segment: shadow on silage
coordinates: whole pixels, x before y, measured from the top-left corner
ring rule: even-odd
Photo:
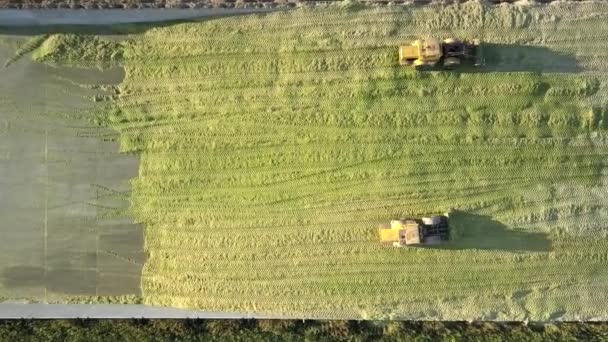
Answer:
[[[454,72],[461,73],[509,72],[532,72],[577,73],[583,71],[582,67],[578,64],[574,55],[560,52],[544,47],[513,44],[484,43],[482,45],[482,54],[485,61],[484,65],[480,67],[464,67],[455,69]]]
[[[437,246],[437,248],[444,249],[456,249],[454,250],[464,249],[499,250],[515,252],[546,252],[551,251],[551,243],[546,234],[540,233],[522,232],[514,230],[486,215],[478,215],[461,211],[456,211],[450,214],[451,240],[445,244]]]
[[[484,54],[486,62],[486,68],[490,71],[532,72],[548,72],[575,73],[583,70],[578,64],[574,55],[558,52],[545,47],[508,44],[497,44],[489,43],[484,45]]]

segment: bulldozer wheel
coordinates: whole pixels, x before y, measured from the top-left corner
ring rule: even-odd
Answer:
[[[414,67],[417,69],[424,67],[426,65],[423,61],[416,59],[418,60],[414,60],[413,63]]]
[[[441,243],[442,242],[441,237],[437,236],[430,236],[426,238],[425,245],[436,245]]]
[[[460,65],[460,61],[458,58],[454,57],[447,57],[444,62],[444,66],[448,68],[454,67],[458,65]]]

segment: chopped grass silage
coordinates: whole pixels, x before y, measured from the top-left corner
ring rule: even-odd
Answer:
[[[122,48],[121,43],[95,36],[89,36],[74,34],[52,34],[40,42],[39,48],[35,50],[32,57],[35,61],[42,62],[49,64],[59,64],[81,67],[88,67],[92,66],[105,67],[116,65],[122,58]]]
[[[604,221],[608,218],[604,164],[608,153],[605,48],[608,44],[608,5],[592,3],[538,7],[488,7],[469,3],[436,8],[322,9],[231,18],[154,29],[117,47],[91,52],[91,61],[108,62],[120,51],[127,74],[112,109],[95,118],[121,131],[121,150],[141,154],[140,176],[133,180],[132,214],[146,226],[145,238],[148,255],[142,283],[145,303],[198,309],[306,317],[538,320],[608,318],[608,243]],[[510,57],[478,72],[415,72],[397,65],[396,45],[423,35],[482,38]],[[442,248],[384,248],[378,243],[377,226],[395,217],[439,213],[453,209],[454,240]],[[66,51],[50,49],[45,60],[72,62],[82,52],[79,40],[59,36]],[[529,59],[540,61],[530,68]]]

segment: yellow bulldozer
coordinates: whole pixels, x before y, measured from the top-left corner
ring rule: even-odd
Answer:
[[[382,225],[380,228],[380,241],[385,244],[397,247],[409,246],[432,245],[439,244],[444,241],[449,240],[450,236],[450,230],[448,218],[448,214],[420,218],[404,218],[391,220],[390,225]]]
[[[412,65],[417,69],[429,68],[438,66],[449,69],[465,64],[471,64],[475,66],[482,66],[484,62],[482,54],[481,43],[478,39],[471,41],[462,41],[455,38],[449,38],[442,41],[436,38],[431,38],[427,39],[419,39],[408,45],[402,45],[399,49],[399,63],[402,65]]]

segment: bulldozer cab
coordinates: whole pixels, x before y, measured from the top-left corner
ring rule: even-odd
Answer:
[[[418,224],[414,222],[415,223],[406,224],[404,229],[403,230],[404,239],[402,244],[409,245],[417,245],[422,243],[422,239],[420,233],[420,227]]]
[[[419,48],[419,59],[425,62],[435,62],[439,60],[442,55],[441,44],[439,40],[434,38],[429,38],[431,39],[426,39],[417,41]]]
[[[422,243],[422,237],[420,233],[420,227],[419,223],[414,220],[410,219],[391,220],[391,229],[398,232],[398,240],[396,244],[401,246],[406,245],[417,245]]]
[[[400,46],[399,51],[399,61],[401,65],[409,65],[413,64],[419,66],[419,65],[432,64],[436,63],[442,57],[441,45],[440,40],[433,38],[425,39],[416,40],[413,44]]]

